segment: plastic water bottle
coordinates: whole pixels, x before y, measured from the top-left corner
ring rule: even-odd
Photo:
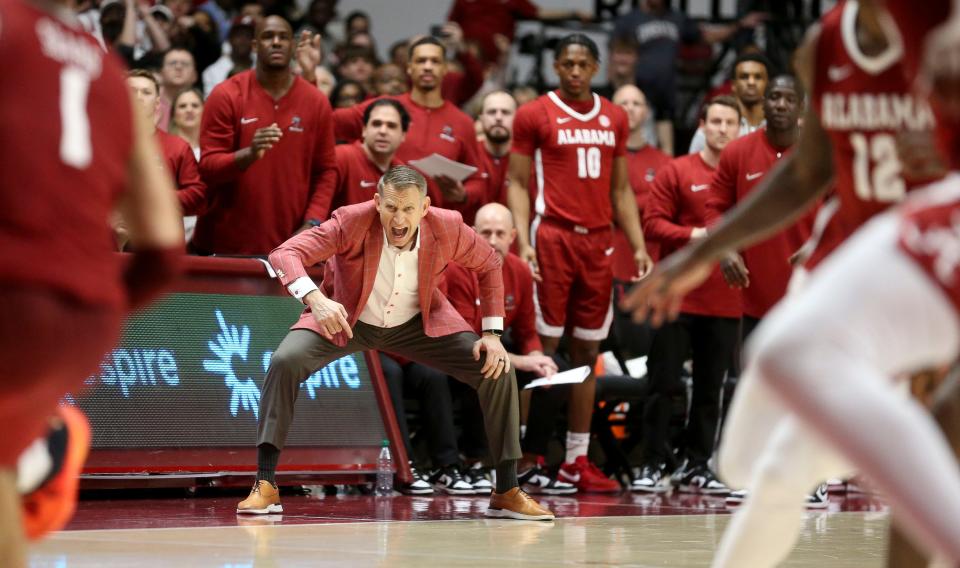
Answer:
[[[377,459],[377,474],[375,492],[375,496],[391,496],[393,491],[393,479],[394,469],[388,440],[384,439],[382,444],[382,448]]]

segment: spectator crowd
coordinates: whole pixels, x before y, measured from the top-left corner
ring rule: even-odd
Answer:
[[[579,178],[607,179],[611,204],[590,223],[551,216],[558,194],[590,215],[595,204],[576,196],[576,178],[558,180],[541,129],[555,126],[534,120],[538,103],[586,122],[597,99],[560,100],[596,74],[597,46],[577,29],[594,19],[594,14],[539,8],[529,0],[453,0],[446,23],[388,47],[389,60],[380,60],[372,15],[355,11],[340,18],[338,0],[162,0],[97,0],[77,8],[80,24],[129,66],[128,86],[156,129],[161,163],[176,181],[189,252],[197,255],[264,255],[296,233],[325,222],[337,208],[373,199],[380,177],[392,167],[437,155],[469,167],[469,176],[428,175],[430,206],[456,210],[502,256],[505,291],[505,340],[520,384],[585,364],[592,374],[582,385],[521,391],[522,457],[519,481],[529,493],[664,491],[669,483],[687,491],[728,494],[710,464],[726,405],[737,380],[740,343],[784,291],[795,253],[811,234],[810,218],[729,260],[680,307],[680,319],[655,328],[631,322],[615,303],[655,261],[702,236],[796,143],[804,89],[791,75],[781,73],[749,38],[766,16],[752,11],[733,23],[697,23],[662,0],[644,0],[608,27],[606,75],[594,91],[610,99],[597,123],[609,127],[610,117],[623,116],[613,156],[625,163],[622,182],[585,155]],[[493,489],[477,395],[433,368],[384,353],[379,355],[415,477],[400,488],[409,493],[489,494]],[[735,40],[740,49],[723,82],[704,103],[689,153],[677,151],[677,58],[686,45],[719,46]],[[554,49],[558,65],[587,58],[582,71],[558,69],[561,91],[539,92],[526,84],[510,84],[508,71],[517,20],[562,23],[572,34]],[[479,286],[473,273],[452,268],[441,286],[462,317],[480,333]],[[566,306],[555,307],[562,252],[575,257],[582,273],[562,287]],[[602,299],[596,326],[578,318],[577,310]],[[558,231],[602,243],[595,250],[551,234]],[[123,220],[116,220],[118,248],[125,248]],[[625,428],[614,437],[610,420],[621,420]],[[574,243],[557,253],[544,252],[553,238],[554,247]],[[646,370],[625,376],[644,357]]]

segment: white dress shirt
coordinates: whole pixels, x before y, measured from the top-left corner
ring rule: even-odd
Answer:
[[[395,327],[405,323],[420,313],[418,270],[420,235],[418,229],[412,249],[404,250],[390,245],[385,232],[376,278],[366,304],[360,315],[359,320],[370,325],[387,328]]]
[[[420,313],[418,270],[420,235],[418,230],[412,248],[405,250],[390,245],[386,233],[384,233],[384,244],[382,248],[376,278],[368,300],[358,319],[370,325],[387,328],[398,326],[408,321]],[[302,302],[304,297],[310,292],[318,288],[311,278],[304,275],[287,286],[290,293]]]

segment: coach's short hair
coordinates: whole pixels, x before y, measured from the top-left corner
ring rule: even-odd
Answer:
[[[377,188],[378,193],[382,196],[384,191],[387,186],[399,190],[414,186],[418,189],[421,195],[425,197],[427,194],[427,182],[423,175],[414,169],[407,166],[400,165],[390,169],[380,178]]]

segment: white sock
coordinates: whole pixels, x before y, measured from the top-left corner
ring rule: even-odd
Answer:
[[[566,454],[565,463],[572,464],[578,457],[587,455],[588,451],[590,436],[590,432],[574,432],[568,431],[566,438]]]
[[[520,426],[520,439],[523,440],[523,437],[524,439],[527,428],[527,426],[525,424]]]

